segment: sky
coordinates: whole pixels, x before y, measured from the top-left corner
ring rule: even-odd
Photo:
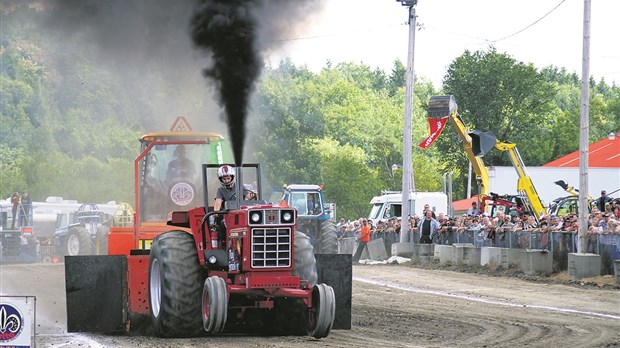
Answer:
[[[431,80],[436,88],[440,87],[448,66],[466,50],[473,52],[487,49],[492,45],[501,53],[506,53],[518,61],[532,64],[538,69],[553,65],[582,76],[584,0],[419,0],[416,9],[418,28],[415,35],[414,66],[416,77],[424,77]],[[323,10],[310,14],[303,32],[291,36],[278,51],[270,53],[268,63],[276,67],[279,60],[288,57],[297,65],[305,65],[311,70],[317,72],[329,61],[333,63],[345,62],[362,63],[374,68],[379,67],[389,74],[395,60],[399,59],[406,64],[408,49],[408,10],[396,0],[325,0]],[[591,0],[590,53],[590,76],[620,85],[620,46],[618,37],[617,16],[620,11],[620,0]]]

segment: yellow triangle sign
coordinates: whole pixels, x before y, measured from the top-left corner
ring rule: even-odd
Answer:
[[[191,126],[190,126],[188,121],[182,116],[178,116],[180,117],[177,117],[169,131],[176,132],[191,132],[192,130]]]

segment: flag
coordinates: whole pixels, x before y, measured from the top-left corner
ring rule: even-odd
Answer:
[[[437,139],[443,130],[447,121],[449,116],[447,116],[439,119],[431,117],[428,117],[429,126],[430,130],[430,135],[423,141],[417,145],[423,149],[426,149],[431,146],[433,142]]]

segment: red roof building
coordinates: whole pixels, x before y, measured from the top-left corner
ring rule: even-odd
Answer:
[[[470,198],[457,201],[456,201],[452,203],[454,212],[461,212],[465,211],[465,212],[470,208],[471,208],[472,203],[478,201],[478,198],[475,194],[474,196]]]
[[[617,136],[610,141],[609,137],[589,145],[588,156],[588,167],[611,168],[620,168],[620,135],[615,135]],[[579,150],[576,151],[543,165],[542,167],[579,167]]]

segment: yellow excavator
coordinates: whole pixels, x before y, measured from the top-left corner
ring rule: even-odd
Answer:
[[[488,171],[481,158],[485,154],[493,148],[508,152],[509,156],[518,176],[517,190],[519,194],[516,206],[530,211],[537,220],[545,216],[546,211],[521,158],[520,154],[515,144],[498,141],[492,132],[469,131],[458,114],[458,107],[453,95],[431,96],[428,107],[428,116],[436,118],[442,118],[447,116],[462,141],[466,153],[476,174],[476,180],[479,187],[479,198],[481,202],[492,200],[497,201],[499,196],[490,193]],[[509,202],[505,202],[501,205],[507,206]]]

